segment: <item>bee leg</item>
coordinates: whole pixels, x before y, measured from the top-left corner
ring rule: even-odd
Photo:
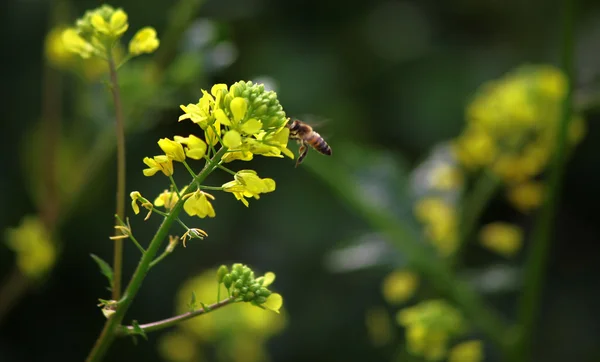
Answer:
[[[304,143],[303,142],[299,149],[299,156],[297,160],[296,165],[295,167],[299,167],[297,166],[302,163],[308,152],[308,149]]]

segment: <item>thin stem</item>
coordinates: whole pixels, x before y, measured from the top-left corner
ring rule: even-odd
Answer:
[[[209,305],[206,309],[202,308],[197,310],[155,322],[144,324],[138,326],[145,332],[152,332],[173,326],[179,323],[197,316],[208,313],[212,311],[223,307],[230,304],[236,303],[235,298],[227,298],[222,301]],[[135,330],[133,326],[122,326],[118,331],[119,336],[124,336],[136,334]]]
[[[179,199],[173,209],[163,221],[161,225],[151,241],[145,253],[142,257],[122,297],[114,314],[107,320],[101,333],[86,360],[88,362],[94,362],[102,360],[115,338],[121,323],[127,311],[131,305],[136,295],[141,287],[143,281],[160,247],[162,242],[166,237],[171,226],[176,219],[183,206],[184,200]],[[205,180],[208,175],[216,169],[218,163],[226,151],[226,147],[222,147],[217,153],[210,162],[208,162],[192,183],[187,188],[194,192],[196,188],[196,182],[201,182]]]
[[[567,90],[562,109],[562,114],[556,138],[556,148],[549,176],[547,195],[532,233],[532,243],[524,273],[524,286],[519,307],[518,314],[520,333],[515,355],[517,361],[532,361],[532,347],[535,325],[538,315],[538,307],[543,287],[545,270],[547,263],[556,210],[565,169],[568,126],[572,114],[573,106],[574,52],[574,31],[576,0],[563,0],[563,34],[562,57],[562,69],[567,79]]]
[[[500,185],[500,181],[497,176],[488,171],[483,171],[477,179],[470,193],[465,197],[461,216],[460,233],[458,248],[451,260],[451,265],[456,266],[460,263],[463,250],[469,239],[473,233],[484,211],[487,204],[497,191]]]
[[[196,174],[195,173],[191,168],[188,163],[184,160],[183,163],[186,168],[190,174],[191,176],[195,178]],[[211,159],[209,158],[207,157],[207,159]],[[199,184],[198,186],[200,186]]]
[[[133,235],[134,234],[130,233],[129,237],[134,244],[140,251],[142,254],[142,255],[146,252],[144,248],[141,245],[136,239]]]
[[[223,189],[223,187],[218,187],[208,186],[200,185],[200,189],[210,190],[215,191],[222,191]]]
[[[170,175],[169,178],[174,189],[179,198],[181,198],[181,195],[179,189],[178,189],[176,184],[174,180],[172,175]]]
[[[172,249],[167,246],[163,252],[150,263],[149,268],[151,268],[158,264],[160,262],[166,257],[172,253]]]
[[[177,222],[187,231],[191,230],[190,229],[190,228],[185,225],[179,218],[177,218]]]
[[[118,83],[116,67],[112,56],[112,52],[109,49],[108,56],[108,61],[110,73],[110,87],[114,102],[116,119],[117,158],[117,180],[116,203],[116,213],[121,219],[125,218],[126,161],[125,157],[125,135],[123,113],[122,109],[120,92]],[[113,269],[114,274],[113,278],[112,299],[117,301],[120,297],[122,273],[123,249],[123,239],[114,239],[114,246]]]

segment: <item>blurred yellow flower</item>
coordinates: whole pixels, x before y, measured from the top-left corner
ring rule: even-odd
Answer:
[[[367,331],[372,344],[378,347],[390,343],[393,337],[393,326],[391,322],[391,318],[386,309],[382,307],[372,307],[367,310],[365,318],[365,322]]]
[[[62,32],[62,40],[65,47],[69,52],[75,53],[79,55],[85,59],[89,58],[96,50],[93,45],[89,43],[81,37],[78,33],[76,29],[72,28],[68,28]]]
[[[6,230],[6,243],[8,247],[16,253],[17,265],[20,271],[29,278],[36,279],[45,276],[55,264],[57,253],[55,246],[51,238],[42,222],[38,217],[32,216],[26,216],[22,220],[20,225],[16,228]]]
[[[519,211],[526,213],[532,211],[542,204],[544,193],[544,186],[541,182],[531,181],[521,183],[510,187],[508,190],[507,198]]]
[[[398,323],[406,328],[407,349],[410,353],[416,356],[421,356],[429,361],[438,361],[446,356],[449,339],[458,335],[464,331],[464,319],[458,310],[443,300],[426,300],[412,307],[402,309],[397,314],[396,318]]]
[[[129,44],[129,53],[135,56],[144,53],[151,53],[155,51],[158,47],[160,43],[157,37],[157,34],[155,29],[151,27],[144,27],[137,32],[132,39]]]
[[[441,163],[431,170],[431,184],[434,189],[445,191],[457,189],[462,186],[463,182],[463,176],[461,171],[455,166],[448,163]]]
[[[482,245],[493,251],[494,251],[506,257],[513,257],[521,248],[523,240],[523,231],[518,226],[503,222],[493,222],[482,227],[479,233],[479,237]]]
[[[175,205],[178,202],[179,198],[176,192],[171,192],[167,190],[164,190],[154,201],[154,205],[158,207],[164,207],[168,210],[171,210]],[[185,192],[185,188],[180,191],[181,193]]]
[[[408,270],[395,270],[384,278],[382,286],[383,295],[386,301],[391,304],[400,304],[409,300],[413,295],[419,284],[419,279],[418,275]]]
[[[91,24],[95,29],[98,32],[107,36],[114,38],[118,37],[124,33],[128,28],[128,17],[126,13],[121,9],[117,9],[111,13],[103,14],[99,11],[95,13],[91,16]],[[104,15],[108,15],[107,19]]]
[[[447,256],[452,254],[456,249],[458,245],[458,217],[456,208],[449,203],[438,197],[428,197],[418,200],[414,207],[414,212],[418,220],[424,224],[425,232],[427,236],[442,255]]]
[[[449,350],[448,362],[479,362],[483,361],[483,343],[478,340],[473,340],[460,343],[453,347]]]
[[[53,27],[46,36],[45,41],[45,55],[50,64],[61,69],[69,68],[73,63],[75,59],[73,52],[69,51],[66,47],[63,41],[63,33],[65,29],[64,27]]]

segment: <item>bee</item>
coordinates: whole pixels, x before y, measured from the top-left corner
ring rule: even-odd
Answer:
[[[298,158],[295,167],[302,163],[308,152],[308,146],[310,146],[317,151],[325,155],[331,155],[332,151],[330,147],[320,134],[314,131],[311,126],[299,120],[294,120],[286,125],[290,131],[289,138],[297,141],[300,145]]]

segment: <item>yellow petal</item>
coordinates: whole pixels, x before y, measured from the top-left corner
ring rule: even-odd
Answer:
[[[234,121],[237,122],[241,121],[245,116],[247,111],[248,105],[247,101],[245,98],[239,97],[235,97],[230,103],[230,108],[234,118]]]
[[[224,145],[230,149],[233,149],[238,147],[242,145],[242,140],[241,136],[237,131],[233,130],[230,130],[225,133],[223,140]]]
[[[214,113],[216,119],[222,124],[226,126],[231,126],[231,123],[229,119],[225,113],[222,109],[216,109]]]
[[[283,304],[283,299],[281,295],[277,293],[272,293],[267,299],[262,305],[262,306],[279,314],[281,308]]]
[[[244,133],[251,135],[253,135],[261,131],[262,127],[262,123],[258,120],[253,118],[249,120],[242,124],[241,129]]]
[[[267,272],[264,276],[263,286],[266,287],[272,284],[275,279],[276,275],[272,272]]]

